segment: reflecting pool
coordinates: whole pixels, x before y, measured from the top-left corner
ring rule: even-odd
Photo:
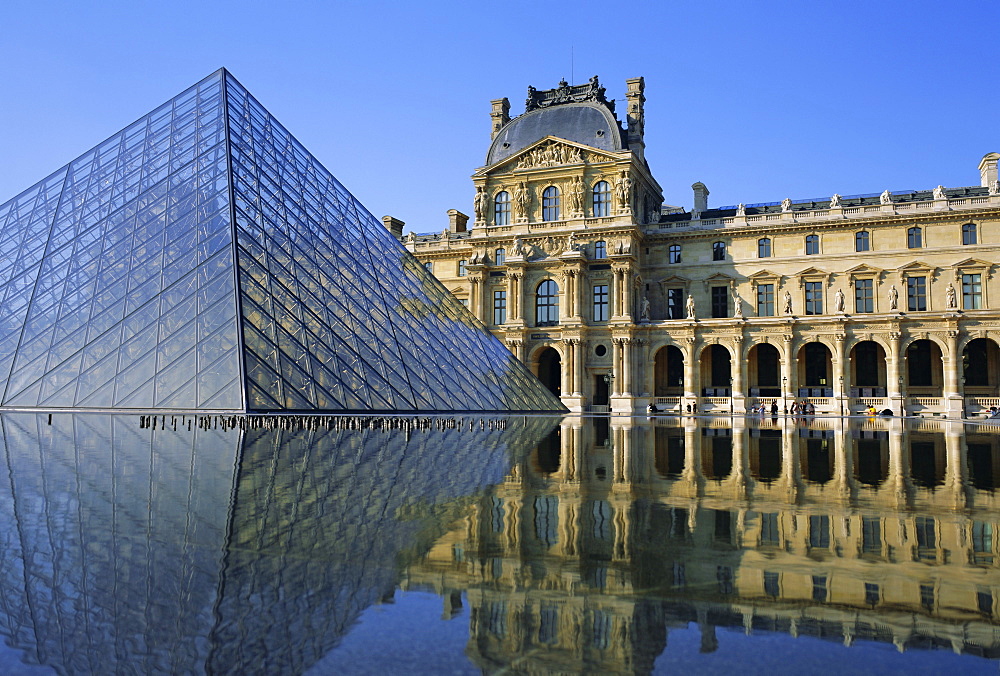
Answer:
[[[233,425],[235,419],[77,414],[2,414],[3,477],[0,483],[0,670],[4,673],[231,673],[235,674],[454,673],[881,673],[996,672],[1000,663],[1000,500],[1000,428],[929,420],[826,419],[497,417],[267,419]]]

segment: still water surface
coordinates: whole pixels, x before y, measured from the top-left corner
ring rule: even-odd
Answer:
[[[0,670],[4,673],[232,673],[236,674],[547,673],[922,673],[996,673],[1000,664],[1000,558],[996,530],[1000,522],[1000,428],[900,420],[477,418],[425,418],[418,429],[331,419],[310,429],[204,429],[179,417],[151,429],[134,416],[59,415],[4,414],[0,527]]]

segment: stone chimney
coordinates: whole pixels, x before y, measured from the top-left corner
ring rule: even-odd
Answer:
[[[510,117],[509,113],[510,107],[510,103],[507,97],[491,101],[492,109],[491,115],[492,121],[491,141],[497,135],[502,127],[510,121]]]
[[[447,211],[449,218],[449,231],[452,233],[459,233],[467,231],[467,223],[470,217],[455,209],[451,209]]]
[[[627,103],[628,142],[630,149],[640,157],[644,157],[644,81],[642,77],[626,79],[627,89],[626,95]]]
[[[403,230],[404,222],[391,216],[387,215],[382,217],[383,224],[392,235],[398,239],[401,239],[403,235]]]
[[[693,211],[701,213],[708,209],[708,196],[710,193],[706,186],[702,182],[697,182],[692,185],[694,196]]]
[[[981,187],[991,187],[998,179],[998,160],[1000,160],[1000,153],[987,153],[982,159],[979,165],[979,169],[981,174]]]

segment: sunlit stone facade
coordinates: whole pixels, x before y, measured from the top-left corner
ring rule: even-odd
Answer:
[[[991,283],[1000,251],[1000,187],[996,152],[982,157],[975,186],[965,177],[941,177],[970,186],[897,191],[890,176],[870,194],[708,207],[709,188],[695,182],[690,208],[668,206],[644,156],[644,79],[627,79],[622,121],[595,77],[589,84],[529,92],[525,113],[512,119],[508,99],[492,101],[492,138],[485,164],[473,174],[474,218],[451,209],[449,228],[434,234],[402,234],[402,222],[386,216],[385,223],[424,264],[573,410],[642,411],[650,402],[665,410],[730,411],[775,401],[780,409],[807,400],[821,413],[875,409],[957,417],[1000,405],[1000,291]]]
[[[430,551],[425,560],[409,568],[405,587],[440,592],[448,614],[465,593],[470,631],[467,654],[486,670],[514,665],[527,674],[553,669],[617,673],[647,673],[658,655],[671,652],[669,632],[700,626],[703,652],[718,646],[717,628],[820,637],[850,645],[856,641],[879,641],[903,650],[938,648],[992,657],[1000,656],[1000,547],[996,535],[1000,520],[1000,441],[997,427],[963,429],[939,420],[802,421],[719,418],[703,428],[692,418],[659,419],[653,423],[625,418],[569,419],[474,507]]]

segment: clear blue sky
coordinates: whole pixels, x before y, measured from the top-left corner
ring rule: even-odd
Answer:
[[[522,113],[526,87],[550,88],[564,77],[580,83],[597,73],[611,96],[623,98],[626,77],[645,76],[647,103],[647,158],[668,202],[691,208],[691,183],[702,180],[711,189],[710,206],[897,190],[978,185],[977,161],[987,152],[1000,151],[997,74],[1000,2],[802,2],[689,1],[635,2],[333,2],[175,1],[163,3],[112,0],[67,2],[6,0],[0,8],[0,198],[3,202],[222,65],[226,66],[377,216],[393,214],[419,233],[444,229],[449,207],[472,213],[471,173],[483,163],[489,140],[491,98],[509,97],[513,114]]]

